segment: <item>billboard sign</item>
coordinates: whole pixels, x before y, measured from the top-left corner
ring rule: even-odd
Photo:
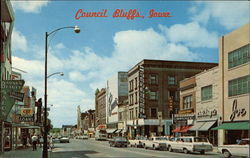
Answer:
[[[22,108],[21,111],[21,116],[25,117],[29,117],[33,116],[33,112],[34,113],[32,108]]]

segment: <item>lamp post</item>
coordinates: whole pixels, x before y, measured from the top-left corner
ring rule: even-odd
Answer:
[[[47,126],[47,81],[48,77],[50,77],[55,74],[52,74],[48,76],[47,75],[47,62],[48,46],[48,37],[52,34],[60,30],[68,28],[74,28],[75,33],[80,33],[80,28],[77,26],[66,26],[68,27],[63,27],[56,29],[53,31],[49,33],[47,31],[45,34],[45,94],[44,98],[45,102],[44,117],[44,133],[43,140],[44,138],[43,151],[43,156],[41,157],[46,158],[48,158],[47,137],[48,133]]]

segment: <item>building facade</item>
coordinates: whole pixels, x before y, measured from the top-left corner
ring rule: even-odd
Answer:
[[[129,132],[131,137],[137,136],[137,134],[150,136],[153,135],[170,135],[173,128],[172,123],[172,114],[174,113],[173,109],[176,109],[175,113],[179,110],[179,81],[192,76],[196,74],[201,72],[206,69],[209,69],[217,65],[216,63],[183,62],[173,61],[148,60],[143,60],[136,65],[128,71],[129,93],[128,95],[129,99],[129,114],[127,124],[129,127]]]
[[[127,99],[128,95],[128,81],[127,72],[119,72],[117,73],[107,81],[106,90],[106,116],[107,132],[110,136],[117,135],[118,129],[118,124],[119,120],[118,115],[118,104],[122,103],[123,101]]]
[[[175,135],[194,135],[194,133],[186,132],[189,131],[191,131],[191,127],[194,123],[195,119],[196,105],[196,95],[195,90],[196,84],[196,80],[195,76],[192,77],[188,78],[181,81],[180,82],[180,105],[179,110],[177,114],[173,114],[173,123],[176,124],[176,128],[172,131],[176,134]]]
[[[105,129],[106,127],[106,90],[107,89],[103,88],[99,91],[99,90],[96,91],[95,96],[95,107],[96,125],[95,127],[99,129],[102,128],[100,129]]]
[[[221,125],[214,129],[219,130],[219,136],[218,145],[235,143],[237,139],[246,137],[250,137],[249,130],[249,123],[250,117],[249,113],[250,93],[250,43],[250,25],[249,23],[241,27],[226,35],[222,36],[219,40],[219,54],[220,86],[219,101],[221,117]]]

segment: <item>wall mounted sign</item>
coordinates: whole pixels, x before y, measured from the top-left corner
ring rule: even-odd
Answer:
[[[230,116],[230,120],[233,121],[235,121],[233,120],[237,117],[244,117],[246,115],[247,111],[246,112],[245,108],[239,109],[237,107],[237,100],[236,98],[233,102],[232,110],[232,114]]]
[[[201,110],[197,113],[197,117],[200,118],[207,117],[212,118],[213,116],[217,116],[217,110],[215,109],[212,110],[206,109],[205,110]]]

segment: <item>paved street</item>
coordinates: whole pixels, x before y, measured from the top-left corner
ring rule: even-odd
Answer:
[[[184,157],[182,156],[193,158],[197,157],[198,158],[202,157],[209,158],[221,158],[221,157],[218,153],[214,152],[210,152],[205,154],[204,156],[197,153],[193,154],[184,155],[183,153],[173,153],[166,151],[162,151],[146,150],[142,148],[130,148],[132,147],[124,148],[119,148],[109,147],[109,145],[107,141],[96,141],[92,139],[88,139],[90,140],[73,140],[68,144],[69,143],[63,144],[55,144],[55,147],[50,155],[51,158],[78,158],[99,157],[164,157],[175,158]]]
[[[197,153],[188,154],[186,155],[183,153],[179,153],[164,151],[146,150],[142,148],[136,148],[132,147],[124,148],[118,148],[110,147],[108,143],[108,141],[95,141],[94,139],[84,140],[76,140],[72,139],[69,143],[56,143],[54,148],[52,152],[49,152],[49,157],[52,158],[77,158],[112,157],[114,158],[119,157],[142,157],[140,158],[149,157],[155,157],[174,158],[178,158],[182,157],[189,158],[202,158],[200,157],[209,158],[222,158],[222,156],[215,152],[211,152],[204,154],[206,155],[201,155]],[[1,155],[0,158],[41,158],[42,156],[42,148],[38,148],[37,152],[31,150],[33,149],[29,148],[28,149],[16,150],[8,152],[5,152],[4,155]]]

